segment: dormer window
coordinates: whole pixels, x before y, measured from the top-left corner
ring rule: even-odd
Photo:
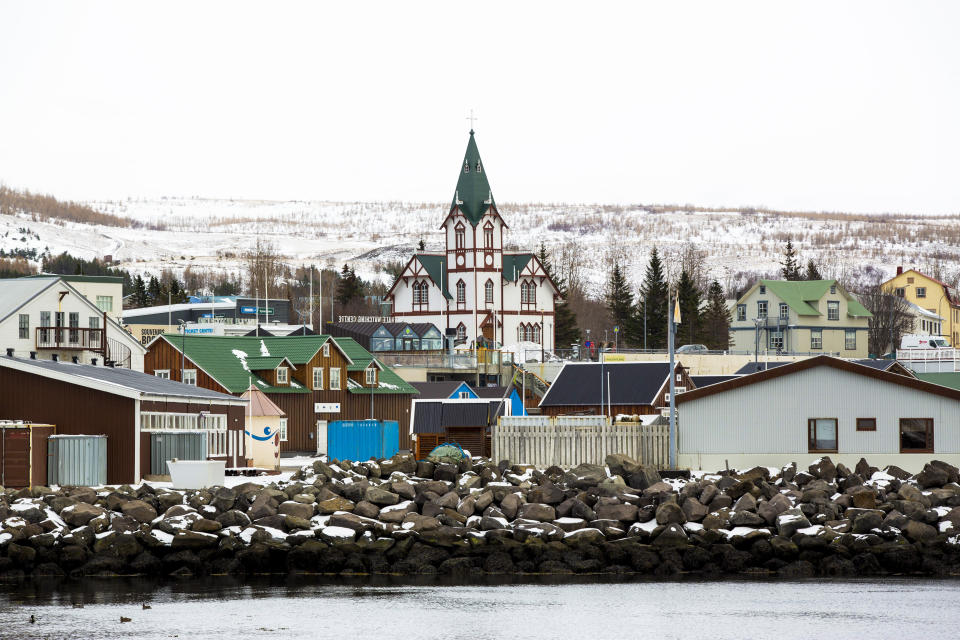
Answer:
[[[276,370],[276,374],[277,384],[288,384],[289,379],[288,374],[288,367],[278,367]]]
[[[466,174],[469,173],[470,169],[469,166],[469,162],[466,160],[465,159],[463,171],[465,175]]]
[[[367,385],[372,386],[376,384],[376,369],[372,367],[365,369],[365,381]]]
[[[476,172],[479,173],[483,172],[479,158],[476,164]]]

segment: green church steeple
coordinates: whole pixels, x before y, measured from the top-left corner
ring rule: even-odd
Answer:
[[[482,164],[474,137],[474,132],[471,128],[464,160],[461,166],[451,210],[458,207],[472,225],[476,226],[489,208],[494,205],[492,193],[486,174],[486,169]]]

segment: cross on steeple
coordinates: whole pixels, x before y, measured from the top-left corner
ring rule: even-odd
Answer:
[[[474,121],[479,118],[474,116],[473,109],[470,109],[470,114],[467,118],[470,122],[471,129],[470,130],[470,134],[474,134],[473,124],[474,126]]]

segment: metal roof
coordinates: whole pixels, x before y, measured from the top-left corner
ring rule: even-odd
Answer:
[[[455,393],[462,387],[466,387],[467,390],[472,391],[466,383],[462,381],[441,381],[437,382],[411,382],[411,385],[419,391],[421,399],[444,399],[453,398]]]
[[[448,399],[450,400],[416,401],[413,408],[413,433],[442,433],[446,428],[469,427],[486,427],[496,422],[497,417],[504,414],[503,404],[498,401],[485,401]]]
[[[626,363],[569,363],[565,364],[541,401],[539,407],[564,406],[594,406],[602,404],[621,405],[652,405],[658,393],[668,379],[670,368],[667,362],[630,362]],[[607,385],[609,379],[609,391]]]
[[[59,276],[50,276],[46,277],[12,278],[0,279],[0,322],[5,320],[32,299],[60,280]]]
[[[475,228],[486,212],[491,206],[495,207],[492,195],[492,191],[487,176],[486,167],[482,165],[474,135],[474,131],[471,129],[463,163],[461,164],[456,189],[451,207],[451,211],[458,209]]]
[[[737,377],[737,375],[694,375],[690,376],[697,388],[699,388],[722,382]]]
[[[50,377],[68,377],[71,383],[83,386],[90,383],[104,383],[108,387],[98,386],[99,389],[109,392],[111,386],[136,392],[143,395],[154,396],[179,397],[195,400],[228,402],[236,404],[238,399],[234,396],[128,369],[46,360],[37,360],[0,356],[0,365]]]
[[[790,362],[782,361],[773,361],[771,362],[759,361],[757,362],[749,362],[736,371],[735,374],[740,375],[746,375],[788,364]]]

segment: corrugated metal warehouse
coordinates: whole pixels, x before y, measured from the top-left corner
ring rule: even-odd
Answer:
[[[933,458],[960,464],[960,392],[910,377],[827,356],[820,356],[678,394],[678,464],[682,467],[710,470],[758,466],[781,466],[792,462],[805,463],[825,455],[852,468],[862,456],[875,466],[894,464],[914,473]]]
[[[132,483],[140,481],[150,468],[150,433],[162,431],[200,431],[208,433],[212,444],[209,457],[227,460],[229,466],[245,466],[242,448],[245,400],[235,397],[126,369],[0,356],[0,418],[54,424],[59,435],[107,435],[107,483]]]

